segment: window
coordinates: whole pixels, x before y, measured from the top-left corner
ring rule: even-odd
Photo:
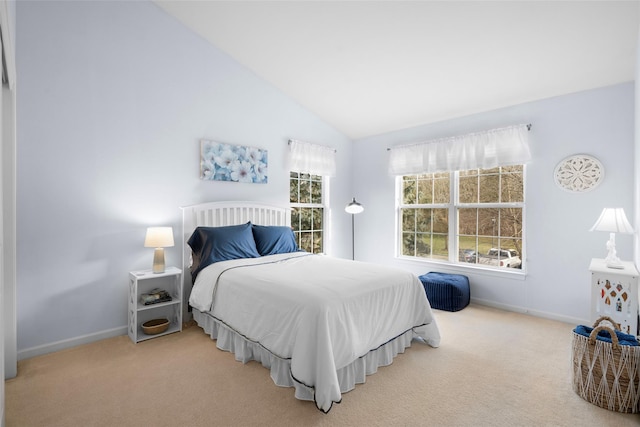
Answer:
[[[510,268],[521,269],[523,256],[524,166],[517,165],[484,169],[402,176],[399,180],[399,224],[400,231],[399,254],[403,256],[466,264],[476,264],[491,268],[505,269]]]
[[[324,204],[325,182],[322,176],[296,172],[290,172],[290,203],[292,208],[291,221],[293,230],[296,237],[299,248],[311,253],[324,253],[324,216],[325,208]]]

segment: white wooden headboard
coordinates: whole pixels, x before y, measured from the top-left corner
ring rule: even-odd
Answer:
[[[245,202],[223,201],[221,202],[210,202],[181,208],[183,212],[182,227],[182,248],[183,290],[183,319],[191,319],[191,314],[187,313],[188,303],[192,285],[190,270],[191,250],[187,243],[187,241],[195,229],[200,226],[214,227],[243,224],[249,221],[257,225],[268,225],[291,226],[291,209],[287,207],[280,207],[254,202]]]

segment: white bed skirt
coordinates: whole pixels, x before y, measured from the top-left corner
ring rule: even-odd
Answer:
[[[245,363],[255,360],[270,370],[270,375],[275,384],[279,386],[295,388],[295,397],[300,400],[315,401],[313,388],[295,381],[291,374],[290,367],[290,360],[276,356],[258,343],[248,340],[209,315],[193,309],[193,316],[198,325],[216,341],[219,349],[233,353],[236,360]],[[337,371],[341,393],[345,393],[355,388],[355,384],[363,384],[366,380],[366,376],[376,373],[379,366],[385,366],[390,365],[399,353],[404,353],[405,348],[410,347],[414,338],[424,343],[423,339],[415,334],[412,329],[374,350],[373,350]]]

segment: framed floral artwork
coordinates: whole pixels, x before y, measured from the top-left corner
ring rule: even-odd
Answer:
[[[201,172],[200,176],[202,180],[230,181],[234,182],[257,183],[267,183],[268,172],[268,151],[253,147],[233,145],[206,140],[201,140]]]

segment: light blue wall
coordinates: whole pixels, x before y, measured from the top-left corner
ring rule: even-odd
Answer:
[[[152,250],[143,247],[145,228],[150,225],[172,225],[177,239],[180,232],[180,206],[215,200],[253,200],[288,205],[288,173],[285,162],[289,137],[334,146],[338,151],[338,172],[331,182],[331,205],[344,207],[351,197],[351,141],[190,31],[151,2],[30,2],[17,3],[18,125],[18,233],[18,349],[22,356],[73,343],[110,334],[124,333],[127,317],[128,271],[151,267]],[[203,138],[269,150],[269,183],[265,185],[200,181],[199,176],[199,140]],[[330,215],[332,242],[328,249],[333,255],[350,257],[350,218],[340,208]],[[180,247],[167,249],[167,264],[181,265]]]
[[[587,232],[604,206],[621,206],[633,218],[633,150],[634,88],[631,83],[541,101],[360,140],[354,143],[189,31],[150,2],[18,2],[17,8],[18,122],[18,349],[24,356],[124,331],[126,323],[127,272],[151,265],[151,250],[141,247],[147,225],[173,225],[178,237],[180,216],[178,207],[210,200],[257,200],[284,205],[288,199],[288,174],[285,163],[287,139],[294,138],[335,146],[338,150],[338,173],[331,183],[331,254],[350,258],[350,218],[342,209],[354,194],[367,210],[356,217],[356,257],[362,260],[401,266],[419,274],[442,267],[394,260],[394,180],[387,175],[387,147],[395,145],[517,123],[532,123],[531,142],[534,158],[527,170],[527,220],[529,273],[525,281],[471,273],[473,298],[498,306],[574,321],[589,319],[589,259],[604,256],[606,236]],[[199,181],[198,152],[200,137],[269,149],[269,185],[258,185]],[[607,170],[603,185],[588,194],[567,194],[553,185],[552,171],[561,159],[576,152],[598,156]],[[618,254],[624,259],[631,259],[631,237],[618,236]],[[179,247],[167,250],[167,264],[180,264]]]
[[[356,240],[356,257],[361,260],[401,266],[420,274],[430,271],[460,271],[469,275],[472,285],[472,298],[499,307],[530,312],[540,315],[570,321],[588,321],[590,314],[590,274],[588,270],[591,257],[604,258],[606,254],[605,244],[608,234],[589,231],[604,207],[623,207],[629,218],[634,218],[634,84],[628,83],[540,101],[354,141],[354,187],[356,196],[367,210],[357,217]],[[527,275],[525,280],[503,277],[466,270],[449,269],[435,264],[401,261],[394,258],[395,196],[394,178],[387,175],[387,147],[504,126],[531,122],[530,143],[533,159],[527,167],[526,195]],[[553,179],[554,167],[565,157],[580,153],[594,155],[604,164],[605,178],[602,184],[590,192],[582,194],[568,193],[555,186]],[[633,260],[632,236],[618,235],[617,240],[618,255],[624,260]]]

